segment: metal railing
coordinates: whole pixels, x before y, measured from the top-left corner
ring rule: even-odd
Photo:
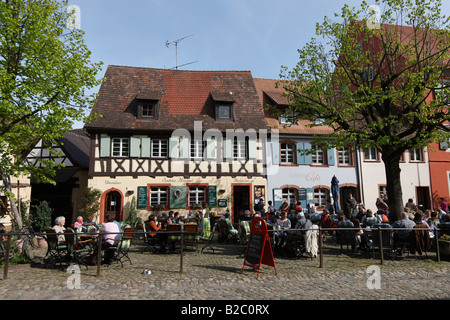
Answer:
[[[356,231],[360,230],[374,232],[372,231],[377,231],[379,243],[380,261],[381,265],[384,265],[383,242],[382,232],[393,232],[397,230],[418,230],[413,228],[383,228],[379,227],[373,228],[324,228],[320,227],[317,229],[318,233],[318,245],[319,267],[324,269],[323,237],[324,232],[346,230],[344,231],[354,230],[356,235]],[[9,261],[11,248],[11,244],[13,236],[41,236],[46,237],[46,233],[7,232],[0,235],[6,238],[6,242],[0,239],[4,248],[5,265],[3,275],[5,281],[8,277]],[[181,231],[161,231],[155,232],[151,231],[115,232],[108,232],[108,234],[126,234],[141,235],[145,236],[151,234],[163,233],[166,234],[180,234],[180,273],[183,273],[183,259],[184,235],[187,234],[182,225]],[[103,237],[106,233],[97,232],[93,233],[85,232],[87,233],[55,233],[56,236],[62,235],[75,234],[75,236],[91,235],[97,235],[98,239],[96,244],[97,248],[97,261],[96,265],[97,269],[97,276],[101,276],[101,258]],[[436,255],[437,262],[440,262],[439,236],[439,232],[446,229],[434,228],[421,228],[420,231],[434,232]],[[274,229],[272,230],[268,230],[269,233],[278,232],[307,231],[309,229],[284,229],[278,230]]]

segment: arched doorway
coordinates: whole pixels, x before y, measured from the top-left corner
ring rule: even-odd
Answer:
[[[118,190],[113,188],[103,193],[101,201],[101,210],[100,223],[105,222],[108,216],[112,215],[116,221],[122,221],[123,205],[123,197],[122,193]]]

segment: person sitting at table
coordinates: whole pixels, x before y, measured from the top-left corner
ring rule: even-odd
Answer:
[[[158,222],[158,218],[157,214],[151,214],[149,218],[148,228],[147,229],[149,233],[148,235],[152,237],[156,237],[158,239],[160,246],[160,253],[165,253],[168,240],[168,235],[160,231],[164,230],[162,228],[162,224],[159,220]]]
[[[102,234],[102,238],[101,251],[105,251],[104,256],[104,264],[111,264],[114,256],[114,250],[107,250],[112,247],[117,246],[121,237],[121,231],[119,226],[114,222],[115,218],[113,215],[107,216],[107,222],[102,225],[100,232]],[[96,264],[97,262],[98,250],[96,245],[93,256],[93,263]]]
[[[226,221],[228,229],[232,236],[232,237],[236,237],[238,233],[238,230],[235,229],[230,220],[230,214],[231,213],[227,212],[223,215],[225,221]]]
[[[193,219],[194,217],[192,210],[189,210],[188,212],[184,217],[185,220]]]
[[[175,212],[173,217],[172,222],[177,224],[182,223],[182,220],[180,216],[179,212]]]
[[[280,231],[282,230],[286,230],[291,228],[291,222],[287,217],[287,212],[283,211],[280,214],[280,218],[276,220],[275,227],[275,248],[276,250],[281,248],[284,244],[286,235],[287,235],[286,231]]]
[[[78,229],[82,228],[83,224],[83,218],[82,216],[78,216],[73,226],[74,228],[74,229],[78,230]]]
[[[60,216],[55,219],[55,226],[52,228],[54,229],[56,233],[64,233],[65,231],[65,226],[64,228],[65,223],[65,219],[66,220],[64,216]],[[58,235],[58,242],[60,243],[65,242],[65,238],[64,235]]]

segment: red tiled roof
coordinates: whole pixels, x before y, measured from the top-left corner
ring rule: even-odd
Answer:
[[[100,89],[98,99],[92,112],[101,113],[103,117],[85,126],[88,129],[112,129],[157,130],[172,130],[179,128],[193,129],[194,121],[202,121],[204,130],[212,127],[220,130],[241,128],[245,130],[252,128],[256,130],[267,127],[264,121],[264,113],[258,98],[251,73],[247,71],[190,71],[118,66],[109,66],[105,74],[105,80]],[[158,120],[145,120],[137,119],[135,101],[136,97],[160,97],[159,112]],[[234,122],[215,122],[215,116],[214,103],[212,95],[233,101]]]
[[[332,128],[325,126],[308,127],[312,123],[308,120],[299,120],[297,124],[286,126],[280,124],[277,118],[271,115],[271,111],[266,109],[266,104],[273,105],[275,104],[285,106],[289,105],[289,99],[283,95],[284,91],[281,85],[277,89],[276,83],[280,80],[272,79],[268,79],[254,78],[255,86],[262,105],[265,109],[265,119],[267,126],[273,129],[278,129],[279,133],[290,134],[312,135],[329,134],[333,132]]]

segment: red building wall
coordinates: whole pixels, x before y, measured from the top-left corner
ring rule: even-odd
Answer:
[[[433,206],[435,208],[439,207],[440,202],[439,198],[444,197],[448,202],[450,199],[449,181],[450,167],[450,149],[446,150],[441,150],[438,143],[432,143],[429,149],[429,163],[430,171],[431,187]]]

